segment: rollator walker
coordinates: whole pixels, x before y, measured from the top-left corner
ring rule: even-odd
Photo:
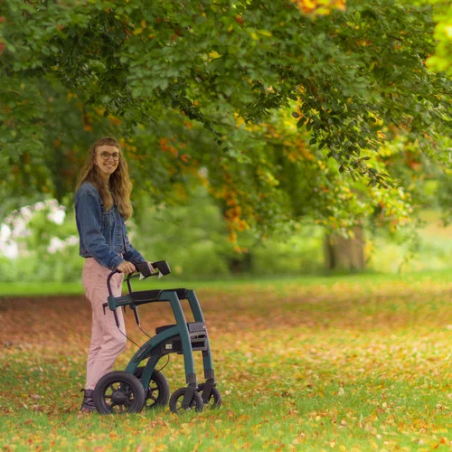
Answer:
[[[216,385],[211,353],[206,325],[200,304],[193,290],[182,288],[173,289],[136,291],[132,290],[131,279],[139,277],[137,273],[128,275],[126,279],[128,290],[128,295],[117,297],[112,296],[110,280],[117,270],[108,275],[107,284],[109,293],[108,302],[103,305],[104,311],[108,308],[113,312],[116,323],[119,329],[117,310],[129,306],[134,313],[138,328],[150,338],[142,345],[134,355],[124,371],[113,371],[103,376],[96,385],[94,392],[94,401],[97,411],[102,414],[123,413],[140,413],[144,406],[151,408],[165,407],[169,403],[170,410],[176,414],[184,410],[202,411],[205,406],[216,407],[221,406],[221,396]],[[156,328],[156,334],[152,337],[142,330],[138,310],[139,305],[159,302],[169,302],[175,319],[175,324],[161,326]],[[172,353],[183,354],[187,387],[178,388],[171,396],[168,381],[156,367],[161,358]],[[151,264],[156,271],[152,272],[146,262],[136,265],[138,272],[145,278],[152,276],[164,276],[172,272],[166,261],[159,261]],[[198,384],[195,372],[193,354],[196,350],[202,352],[205,383]],[[188,300],[195,322],[186,322],[181,300]]]

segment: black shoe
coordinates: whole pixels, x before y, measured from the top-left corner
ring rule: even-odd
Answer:
[[[96,410],[93,398],[94,390],[90,389],[84,389],[84,396],[82,404],[80,410],[80,412],[92,412]]]

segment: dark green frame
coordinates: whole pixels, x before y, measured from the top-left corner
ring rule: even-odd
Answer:
[[[197,387],[196,375],[194,365],[193,352],[188,328],[184,312],[181,303],[181,299],[187,299],[193,315],[195,322],[205,322],[201,307],[194,291],[185,289],[168,289],[160,291],[150,291],[150,293],[158,293],[158,296],[144,301],[135,301],[131,298],[130,294],[118,297],[108,296],[108,307],[114,312],[119,308],[123,306],[139,306],[137,305],[158,302],[169,302],[173,312],[176,321],[176,325],[172,326],[157,334],[142,345],[132,358],[126,368],[127,372],[134,374],[139,365],[149,357],[141,377],[141,383],[146,390],[149,385],[153,371],[162,355],[157,355],[153,354],[154,349],[158,348],[165,342],[174,337],[179,336],[181,340],[182,352],[184,360],[186,379],[187,384],[193,387]],[[214,377],[214,372],[209,340],[207,335],[207,349],[202,351],[203,355],[203,361],[204,375],[207,380],[211,380],[213,385],[215,384]],[[178,293],[184,293],[183,297],[179,298]]]

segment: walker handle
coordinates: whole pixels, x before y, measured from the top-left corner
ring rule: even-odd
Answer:
[[[158,270],[156,273],[152,273],[147,262],[142,262],[135,264],[136,269],[137,267],[138,272],[142,274],[144,278],[151,276],[157,276],[160,274],[163,276],[165,276],[172,272],[169,265],[166,261],[157,261],[151,263],[152,267]],[[121,273],[120,271],[114,270],[108,275],[107,282],[108,291],[110,296],[113,296],[112,293],[110,281],[113,275],[117,273]],[[128,281],[131,277],[131,274],[128,275]]]

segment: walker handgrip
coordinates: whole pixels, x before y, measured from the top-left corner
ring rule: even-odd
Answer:
[[[162,276],[164,276],[170,273],[171,273],[171,269],[166,261],[155,261],[157,262],[152,262],[151,264],[153,268],[158,270]],[[135,264],[135,266],[138,272],[145,278],[149,277],[150,276],[154,276],[151,271],[147,262],[142,262]]]
[[[139,273],[145,278],[151,276],[151,271],[147,262],[142,262],[135,264],[135,266]]]
[[[171,271],[171,270],[168,263],[165,261],[156,261],[158,262],[153,262],[152,265],[153,267],[158,269],[160,273],[164,276],[172,272]]]

